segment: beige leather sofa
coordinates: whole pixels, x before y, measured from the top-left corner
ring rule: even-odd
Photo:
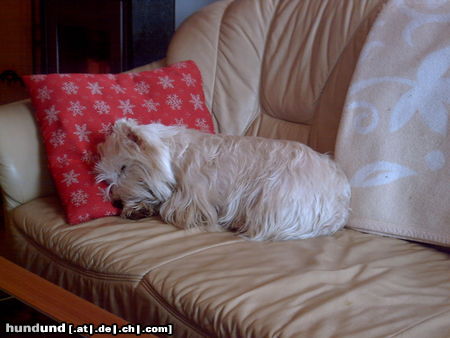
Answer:
[[[8,220],[19,263],[28,269],[130,321],[151,324],[174,323],[175,335],[181,337],[213,336],[228,337],[450,337],[450,254],[442,248],[345,229],[332,236],[305,240],[261,243],[249,242],[228,233],[185,232],[155,218],[132,221],[109,217],[74,226],[67,225],[47,169],[45,156],[35,124],[29,100],[0,107],[0,180]],[[303,142],[322,152],[333,152],[341,113],[356,64],[367,35],[385,0],[227,0],[217,2],[197,13],[183,24],[171,43],[165,63],[194,59],[202,70],[206,98],[220,132],[290,139]],[[162,63],[139,68],[149,69]]]

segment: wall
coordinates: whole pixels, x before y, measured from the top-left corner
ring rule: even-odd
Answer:
[[[177,27],[190,15],[194,12],[203,7],[213,2],[218,1],[216,0],[176,0],[175,5],[175,27]]]

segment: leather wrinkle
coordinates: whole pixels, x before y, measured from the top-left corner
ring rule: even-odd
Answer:
[[[229,2],[224,10],[223,10],[219,25],[217,40],[217,43],[215,51],[215,58],[213,74],[213,79],[211,99],[211,113],[214,114],[215,99],[216,91],[216,83],[217,73],[218,63],[219,45],[222,43],[220,42],[222,35],[222,29],[225,16],[225,13],[229,11],[230,6],[233,2]],[[221,122],[216,117],[216,120],[218,132],[222,132]]]
[[[351,42],[355,39],[356,35],[360,30],[363,25],[366,24],[369,19],[373,14],[373,12],[378,12],[377,16],[380,12],[384,2],[381,2],[381,4],[377,6],[365,16],[353,31],[350,35],[350,38],[348,38],[345,45],[340,49],[339,55],[328,73],[327,77],[324,82],[322,86],[318,96],[313,102],[313,106],[317,106],[318,102],[322,96],[323,92],[327,85],[330,79],[331,75],[334,71],[337,66],[340,62],[345,50],[346,50]],[[366,42],[368,34],[366,35],[365,40]]]
[[[321,85],[316,98],[314,100],[311,105],[311,110],[315,111],[319,103],[323,96],[323,93],[329,82],[332,75],[336,68],[341,62],[344,52],[355,38],[358,33],[367,22],[372,17],[374,12],[380,12],[384,2],[381,2],[362,18],[358,24],[354,27],[346,40],[346,43],[342,45],[338,54],[328,72],[326,77]],[[273,11],[269,28],[266,36],[270,37],[278,12],[279,13],[282,2],[277,2],[276,9]],[[263,91],[262,87],[263,83],[262,77],[260,75],[259,83],[259,95],[261,102],[261,108],[270,107],[269,101],[262,95]],[[268,40],[266,37],[264,44],[262,57],[260,74],[262,73],[265,62]],[[299,122],[289,120],[284,118],[275,117],[270,113],[272,109],[262,109],[266,114],[280,120],[295,123]],[[319,30],[321,22],[316,22],[311,30],[315,31]],[[314,123],[314,117],[312,120],[300,123],[311,127]],[[321,6],[318,16],[321,17],[326,9],[326,6]],[[256,115],[247,125],[245,132],[250,128],[251,124],[257,117]],[[289,76],[294,76],[294,73],[289,73]],[[294,82],[289,80],[288,83]]]
[[[337,63],[333,67],[328,74],[327,78],[321,88],[318,92],[319,93],[317,97],[313,102],[311,106],[312,110],[314,111],[322,95],[324,89],[333,70]],[[273,13],[270,24],[270,27],[268,31],[267,36],[271,36],[272,29],[275,23],[275,19],[280,11],[281,4],[285,4],[281,1],[277,3],[276,9]],[[264,105],[260,105],[263,107],[266,106],[270,108],[270,104],[268,100],[262,94],[263,91],[262,86],[263,82],[260,77],[260,93],[261,101],[264,101]],[[264,112],[270,116],[277,119],[298,124],[299,122],[295,121],[291,121],[285,118],[281,118],[273,115],[273,109],[264,109]],[[261,64],[260,75],[263,71],[264,62],[266,54],[268,40],[266,37],[263,52],[263,58]],[[293,13],[288,20],[290,22],[295,22],[299,21],[298,16],[300,15],[298,10]],[[318,30],[321,23],[320,21],[316,21],[309,29],[310,31],[314,32]],[[296,75],[292,72],[289,72],[288,77],[287,83],[296,83],[290,79]],[[326,6],[321,6],[320,13],[316,16],[320,17],[324,15],[320,14],[326,10]],[[303,125],[311,126],[313,122],[302,122]],[[347,43],[340,53],[341,56],[347,45]],[[312,55],[308,58],[313,59]],[[291,33],[291,39],[294,37]],[[286,26],[290,26],[287,23]]]
[[[49,259],[62,266],[68,269],[85,276],[102,280],[114,281],[123,281],[140,282],[145,274],[141,275],[134,275],[128,274],[124,275],[118,274],[105,273],[85,268],[69,263],[62,259],[58,256],[54,254],[50,253],[48,249],[44,247],[18,227],[13,227],[17,232],[26,239],[27,243],[31,244],[39,253],[45,256]]]
[[[263,104],[263,100],[270,108],[269,102],[265,98],[263,94],[263,87],[262,89],[263,81],[262,77],[263,71],[263,67],[265,63],[268,41],[267,37],[270,37],[273,32],[276,14],[277,14],[280,6],[281,1],[278,1],[275,8],[272,13],[269,24],[269,28],[267,30],[262,51],[262,56],[260,66],[259,87],[258,91],[260,110],[265,113],[271,116],[264,108],[265,104]],[[251,122],[249,121],[245,129],[246,133],[248,129],[258,116],[255,116]],[[261,127],[261,123],[258,128],[259,130]]]
[[[258,115],[261,115],[261,111],[263,107],[262,102],[262,82],[263,67],[266,53],[268,37],[273,27],[275,15],[277,12],[280,2],[278,1],[275,8],[272,12],[272,15],[269,22],[268,27],[265,34],[264,40],[264,44],[260,50],[262,51],[262,54],[259,67],[258,88],[257,93],[257,104],[254,108],[254,113],[250,116],[248,118],[245,124],[245,127],[243,132],[244,136],[248,130],[251,126],[254,121],[258,118]],[[259,110],[258,108],[259,105]]]
[[[20,201],[12,196],[10,193],[0,188],[1,200],[3,204],[3,208],[5,211],[5,215],[8,208],[9,210],[8,205],[10,205],[10,203],[7,203],[7,200],[11,200],[12,201],[18,205],[22,204],[22,201]],[[4,179],[5,178],[1,178],[2,182]]]
[[[280,10],[281,4],[286,4],[281,1],[277,2],[278,6],[274,12],[268,33],[269,37],[271,37],[272,29],[275,25],[274,18],[278,17],[278,13],[283,9]],[[264,109],[264,112],[268,115],[278,120],[290,122],[295,123],[299,122],[289,120],[285,118],[281,118],[273,115],[273,109]],[[299,10],[295,11],[295,16],[292,12],[285,26],[289,26],[291,22],[295,22],[299,21],[298,18],[299,14]],[[264,50],[262,66],[266,63],[264,63],[267,47],[268,40],[266,37],[265,42]],[[294,76],[294,72],[289,72],[288,75],[287,84],[296,82],[290,79]],[[270,107],[271,106],[268,100],[262,95],[260,95],[262,101],[264,101],[264,106]],[[291,34],[290,38],[292,41],[293,35]],[[261,93],[264,90],[260,87]],[[281,42],[280,38],[277,43]],[[261,67],[261,75],[263,70]],[[278,47],[274,49],[279,49]],[[302,122],[301,124],[306,124]],[[293,17],[296,16],[296,18]]]
[[[350,35],[345,44],[341,49],[339,55],[336,60],[333,66],[331,67],[327,77],[322,86],[318,96],[311,105],[316,109],[322,97],[323,93],[329,82],[331,77],[336,68],[340,63],[344,53],[353,40],[354,42],[357,35],[361,30],[363,25],[365,25],[373,16],[375,11],[376,14],[372,21],[375,21],[377,16],[379,15],[386,1],[380,1],[380,3],[372,9],[369,13],[364,16]],[[312,138],[313,134],[309,132],[308,139],[308,144],[312,144]],[[363,46],[369,35],[369,33],[365,35],[364,42],[360,45]],[[317,116],[314,116],[310,124],[306,124],[312,126],[314,123],[314,121]],[[347,89],[345,96],[347,95],[349,87]],[[356,63],[353,71],[353,73],[356,68]]]
[[[181,313],[177,309],[167,302],[167,300],[163,297],[162,297],[160,293],[156,291],[152,284],[147,281],[144,278],[139,285],[141,285],[155,301],[159,303],[166,311],[170,312],[171,315],[175,317],[185,325],[204,337],[209,337],[213,336],[211,332],[204,332],[197,326],[192,325],[192,322]]]
[[[388,337],[405,336],[403,335],[412,329],[413,329],[418,327],[424,323],[443,314],[448,313],[450,313],[450,310],[444,310],[437,313],[434,313],[427,317],[419,321],[414,323],[407,327],[403,328]]]
[[[48,258],[69,269],[76,272],[90,277],[94,277],[105,280],[109,280],[111,278],[122,281],[124,280],[128,281],[141,282],[146,276],[160,267],[174,262],[209,250],[215,248],[228,245],[245,242],[245,239],[230,240],[225,242],[216,243],[216,244],[190,251],[180,256],[175,257],[169,260],[163,261],[152,266],[141,274],[137,274],[133,275],[128,273],[126,274],[118,274],[106,273],[98,271],[94,271],[91,269],[85,269],[70,262],[67,262],[56,255],[51,253],[47,248],[43,246],[30,236],[22,229],[15,226],[14,229],[30,243],[35,247],[35,249],[44,255]]]

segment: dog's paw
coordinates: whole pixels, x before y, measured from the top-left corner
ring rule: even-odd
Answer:
[[[132,206],[126,206],[122,209],[121,216],[123,218],[135,220],[150,217],[156,214],[156,212],[152,206],[146,203],[142,202]]]

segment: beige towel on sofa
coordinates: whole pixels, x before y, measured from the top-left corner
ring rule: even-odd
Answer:
[[[349,90],[336,146],[336,157],[348,176],[352,187],[352,214],[348,226],[362,231],[450,246],[450,151],[449,128],[450,94],[450,1],[438,0],[395,0],[388,3],[379,15],[365,44]]]

